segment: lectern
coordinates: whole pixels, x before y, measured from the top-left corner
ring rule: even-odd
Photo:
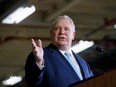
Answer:
[[[72,84],[68,87],[116,87],[116,69],[114,70],[113,70],[103,73],[100,74],[87,79],[77,83]]]

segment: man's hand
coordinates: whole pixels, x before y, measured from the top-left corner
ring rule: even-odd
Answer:
[[[34,40],[35,39],[31,39],[32,43],[32,47],[33,53],[36,59],[36,63],[40,65],[44,64],[43,63],[43,54],[44,54],[42,46],[42,41],[40,39],[37,41],[37,45]]]

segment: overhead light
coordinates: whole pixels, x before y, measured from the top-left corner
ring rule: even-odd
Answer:
[[[116,29],[116,24],[114,24],[114,28]]]
[[[2,84],[5,85],[13,85],[21,81],[22,79],[22,77],[20,76],[11,76],[6,80],[2,81]]]
[[[23,6],[18,8],[12,13],[6,17],[6,18],[2,20],[2,23],[11,24],[16,24],[20,22],[30,15],[34,12],[35,12],[35,7],[36,6],[32,5],[30,6],[26,7],[28,6]]]
[[[78,53],[85,50],[94,45],[94,42],[92,41],[86,41],[80,40],[79,43],[78,43],[73,46],[72,47],[71,49],[76,53]]]

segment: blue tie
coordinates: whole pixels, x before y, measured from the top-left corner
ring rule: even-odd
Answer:
[[[69,52],[67,52],[63,54],[67,57],[66,58],[73,68],[77,74],[80,78],[82,81],[83,78],[81,73],[79,69],[79,66],[76,64],[78,63],[76,63],[72,60],[71,55]]]

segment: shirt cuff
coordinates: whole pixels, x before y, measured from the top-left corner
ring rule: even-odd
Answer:
[[[38,64],[36,61],[36,63],[39,69],[42,70],[45,66],[44,67],[44,62],[43,60],[42,65]]]

